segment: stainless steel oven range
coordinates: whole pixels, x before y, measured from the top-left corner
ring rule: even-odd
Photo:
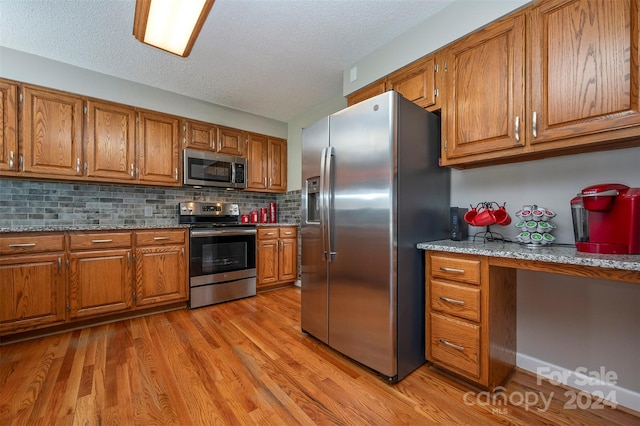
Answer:
[[[256,226],[251,224],[240,224],[239,219],[239,209],[237,204],[206,202],[179,203],[179,223],[190,225],[190,254],[189,265],[190,287],[190,309],[256,295]]]

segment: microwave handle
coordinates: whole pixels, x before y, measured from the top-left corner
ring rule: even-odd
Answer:
[[[236,183],[236,169],[237,163],[233,162],[232,164],[231,162],[231,183],[234,184]]]

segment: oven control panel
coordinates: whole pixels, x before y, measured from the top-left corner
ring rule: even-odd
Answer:
[[[196,202],[181,202],[179,205],[179,214],[182,216],[239,216],[239,209],[238,204],[228,203],[197,202]]]

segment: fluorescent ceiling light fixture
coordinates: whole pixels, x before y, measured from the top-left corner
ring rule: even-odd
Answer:
[[[188,56],[215,0],[136,0],[136,5],[133,32],[135,38],[142,42],[183,57]]]

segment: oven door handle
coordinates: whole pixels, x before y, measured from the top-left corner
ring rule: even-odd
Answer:
[[[229,230],[225,229],[223,230],[199,229],[195,230],[191,230],[191,237],[196,238],[208,237],[215,236],[223,236],[246,235],[256,235],[256,229],[247,229],[237,230],[239,229]]]

